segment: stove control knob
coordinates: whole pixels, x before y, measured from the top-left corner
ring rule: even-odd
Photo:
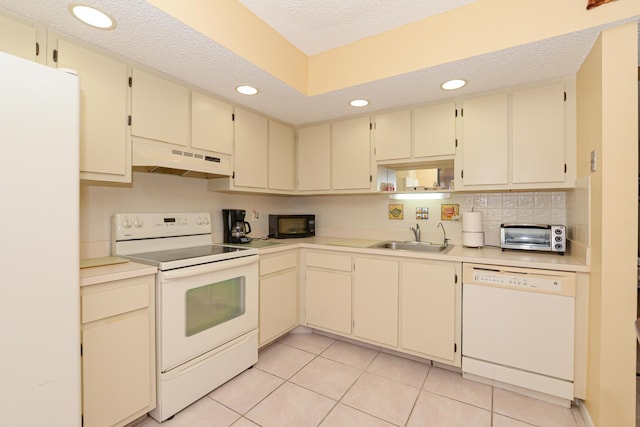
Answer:
[[[122,226],[126,229],[131,228],[132,224],[132,221],[127,217],[125,217],[122,222]]]
[[[139,228],[141,228],[143,225],[143,220],[139,218],[136,218],[133,223],[134,227]]]
[[[208,217],[206,216],[204,217],[203,218],[203,224],[205,225],[209,225],[210,222]]]
[[[197,217],[195,222],[196,222],[197,225],[202,225],[202,219],[201,217]]]

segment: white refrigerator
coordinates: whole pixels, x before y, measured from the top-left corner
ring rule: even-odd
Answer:
[[[0,168],[0,261],[0,424],[8,426],[48,426],[73,427],[81,424],[81,399],[79,265],[79,81],[77,76],[63,71],[47,67],[0,52],[0,158],[4,163]]]

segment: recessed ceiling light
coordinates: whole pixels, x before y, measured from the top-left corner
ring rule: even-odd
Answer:
[[[116,23],[114,19],[104,12],[93,7],[75,3],[69,4],[69,10],[72,15],[84,23],[93,27],[101,29],[106,29],[110,30],[116,28]]]
[[[354,107],[364,107],[368,105],[369,103],[367,100],[363,99],[358,99],[350,101],[350,105]]]
[[[236,91],[242,94],[247,95],[254,95],[258,93],[258,90],[254,87],[247,85],[243,85],[236,87]]]
[[[445,90],[453,90],[458,89],[466,85],[466,81],[461,79],[454,79],[445,82],[441,84],[441,88]]]

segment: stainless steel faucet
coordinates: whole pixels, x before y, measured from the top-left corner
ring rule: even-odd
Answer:
[[[448,240],[446,236],[446,231],[444,227],[442,222],[439,222],[438,227],[441,227],[443,231],[444,236],[443,237],[444,247],[448,246]]]
[[[416,227],[410,227],[410,229],[414,234],[416,243],[421,241],[421,231],[419,225],[420,224],[416,224]]]

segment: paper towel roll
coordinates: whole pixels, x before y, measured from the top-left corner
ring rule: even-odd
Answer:
[[[482,212],[464,212],[463,217],[462,232],[483,232],[482,221]]]
[[[484,246],[484,232],[467,232],[463,231],[462,234],[463,246],[467,247],[471,247],[478,248]]]

